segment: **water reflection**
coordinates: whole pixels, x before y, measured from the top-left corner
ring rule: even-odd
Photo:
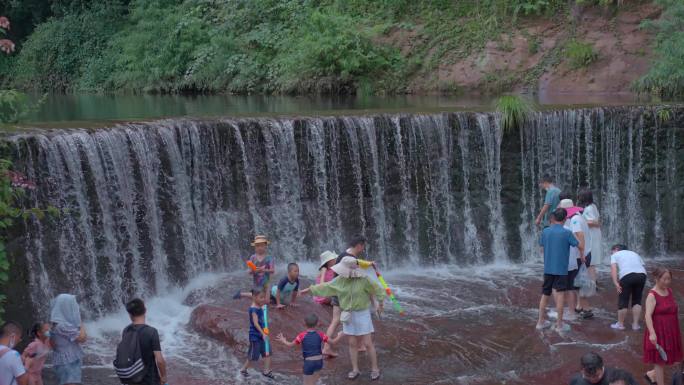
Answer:
[[[444,110],[477,110],[490,108],[492,97],[467,95],[455,96],[431,95],[364,96],[274,96],[242,95],[105,95],[83,94],[50,94],[40,109],[28,118],[31,123],[155,119],[165,117],[188,117],[235,116],[339,114],[384,111],[426,112]],[[540,105],[572,105],[583,104],[604,105],[627,104],[654,101],[637,97],[633,94],[546,94],[533,97]]]

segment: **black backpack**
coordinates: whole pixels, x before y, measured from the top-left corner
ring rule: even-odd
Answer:
[[[132,324],[124,329],[121,342],[118,344],[115,359],[113,363],[116,373],[123,385],[124,384],[139,383],[143,381],[147,371],[144,363],[142,357],[139,337],[139,333],[146,325],[139,328]]]

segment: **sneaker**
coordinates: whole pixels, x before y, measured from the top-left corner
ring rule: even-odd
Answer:
[[[617,322],[615,323],[610,325],[611,328],[617,330],[625,330],[625,327]]]
[[[550,327],[551,327],[551,322],[547,320],[544,321],[544,322],[540,324],[538,323],[535,328],[537,330],[541,330],[546,329]]]
[[[637,331],[641,330],[641,326],[637,324],[638,325],[632,325],[632,329],[633,331]]]
[[[583,319],[587,319],[595,317],[594,316],[593,312],[590,310],[584,310],[580,313],[580,317]]]

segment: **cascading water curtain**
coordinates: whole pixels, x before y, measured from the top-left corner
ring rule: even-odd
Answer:
[[[487,113],[457,113],[273,119],[168,120],[90,130],[63,129],[16,134],[4,138],[12,148],[15,167],[36,183],[36,189],[27,192],[27,204],[67,209],[61,217],[42,221],[27,220],[11,251],[20,263],[14,267],[27,273],[36,310],[43,315],[46,304],[37,302],[65,290],[82,296],[89,317],[97,317],[133,295],[148,296],[185,283],[200,272],[242,269],[241,259],[250,254],[249,240],[257,233],[267,234],[273,241],[271,251],[280,262],[315,260],[323,250],[343,251],[347,237],[360,232],[369,238],[368,255],[388,267],[404,264],[439,265],[539,261],[538,230],[532,223],[543,198],[537,184],[543,174],[553,174],[564,191],[574,194],[585,184],[593,189],[603,219],[605,247],[613,242],[624,242],[644,253],[661,254],[673,249],[682,228],[682,131],[683,109],[672,108],[671,121],[659,122],[653,106],[537,112],[519,131],[502,132],[499,115]]]

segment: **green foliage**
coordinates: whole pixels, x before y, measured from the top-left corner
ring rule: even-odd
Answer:
[[[93,57],[97,57],[105,49],[106,43],[116,30],[124,8],[116,1],[109,1],[105,3],[95,2],[91,8],[81,13],[69,14],[59,19],[52,19],[38,26],[34,32],[24,44],[17,58],[12,75],[12,84],[18,88],[40,90],[52,89],[57,90],[71,89],[75,79],[79,79],[85,66]]]
[[[525,122],[530,118],[530,116],[535,110],[533,103],[523,96],[513,95],[504,95],[494,101],[494,109],[501,115],[501,124],[504,132],[508,132],[514,129],[522,127]]]
[[[44,95],[41,99],[34,103],[31,102],[29,96],[22,92],[15,90],[0,90],[0,123],[16,123],[26,118],[31,113],[38,109],[45,99],[46,95]]]
[[[671,120],[672,116],[671,110],[668,108],[664,108],[664,107],[658,109],[656,115],[657,118],[660,123],[665,123]]]
[[[640,92],[649,92],[667,98],[672,98],[684,96],[684,2],[677,0],[657,0],[658,4],[663,7],[663,12],[659,19],[643,23],[643,27],[657,32],[654,51],[655,59],[648,73],[633,84],[635,89]]]
[[[516,15],[521,13],[525,15],[540,14],[545,8],[549,6],[549,1],[545,0],[522,0],[520,1],[514,1],[514,12]]]
[[[591,43],[575,40],[571,40],[566,46],[564,52],[566,58],[573,69],[578,69],[586,67],[596,60],[598,58],[598,54]]]

